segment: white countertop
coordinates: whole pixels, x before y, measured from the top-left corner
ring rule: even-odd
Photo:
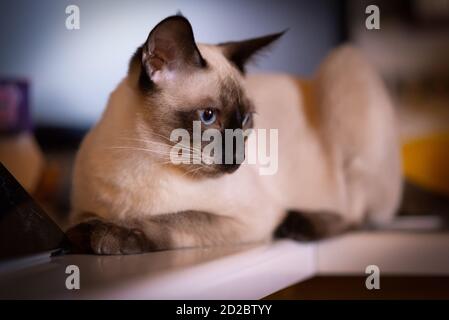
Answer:
[[[20,298],[151,299],[259,299],[288,286],[319,274],[364,274],[366,266],[374,264],[380,268],[381,274],[422,275],[449,275],[449,233],[392,231],[374,232],[360,231],[323,241],[311,243],[298,243],[288,240],[283,240],[257,246],[250,246],[188,249],[167,251],[128,256],[98,256],[78,255],[55,257],[20,270],[0,271],[0,298]],[[80,268],[81,290],[68,290],[65,286],[65,267],[71,264],[76,264]]]

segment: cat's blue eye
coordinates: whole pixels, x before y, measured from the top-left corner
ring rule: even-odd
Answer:
[[[242,123],[242,127],[244,127],[248,122],[250,118],[251,114],[249,111],[248,113],[246,113],[243,119]]]
[[[216,120],[216,113],[214,110],[210,109],[205,109],[199,111],[200,120],[206,125],[210,125],[214,123]]]

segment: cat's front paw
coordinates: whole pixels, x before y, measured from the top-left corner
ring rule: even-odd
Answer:
[[[311,241],[323,239],[341,234],[348,230],[352,227],[345,221],[341,215],[328,212],[307,212],[296,210],[290,210],[282,223],[277,228],[274,233],[275,238],[287,238],[299,241]]]
[[[142,231],[135,229],[130,229],[99,220],[92,220],[90,221],[81,223],[69,229],[66,234],[72,245],[72,252],[77,253],[92,253],[104,255],[133,254],[148,252],[151,248],[149,241]]]

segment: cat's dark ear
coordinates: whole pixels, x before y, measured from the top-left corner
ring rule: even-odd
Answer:
[[[153,82],[157,82],[165,78],[170,73],[174,73],[190,67],[196,67],[200,68],[206,66],[206,62],[202,57],[196,45],[191,25],[187,19],[181,15],[177,15],[168,17],[156,25],[150,33],[142,49],[142,62],[147,74]]]
[[[258,52],[263,49],[266,48],[276,40],[280,38],[287,30],[277,33],[256,38],[242,41],[229,42],[217,44],[222,50],[223,54],[243,73],[245,68],[245,64]]]

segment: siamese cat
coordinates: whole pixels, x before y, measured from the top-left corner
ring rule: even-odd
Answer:
[[[383,224],[391,220],[398,206],[401,194],[401,167],[394,112],[390,99],[380,79],[355,48],[345,46],[335,49],[324,61],[313,79],[306,81],[282,74],[245,75],[245,64],[255,54],[281,37],[280,33],[240,42],[230,42],[214,45],[196,43],[190,23],[185,17],[178,15],[166,18],[154,27],[144,44],[138,48],[131,60],[128,74],[113,92],[101,119],[86,136],[77,154],[73,179],[72,202],[72,226],[67,233],[77,251],[101,254],[130,254],[167,249],[238,244],[268,241],[274,236],[300,240],[317,239],[338,234],[367,222]],[[202,131],[212,128],[222,131],[229,129],[278,129],[278,171],[271,175],[260,175],[257,165],[236,163],[218,164],[173,164],[167,155],[176,143],[170,139],[172,131],[180,128],[192,133],[194,121],[200,122]]]

